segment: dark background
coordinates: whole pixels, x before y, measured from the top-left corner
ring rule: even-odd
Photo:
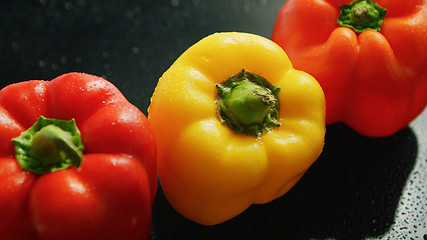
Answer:
[[[85,0],[57,1],[53,0],[3,1],[0,5],[0,88],[14,82],[36,79],[50,80],[64,73],[73,71],[84,72],[104,77],[116,85],[130,101],[146,114],[150,98],[160,76],[186,49],[202,38],[215,32],[230,31],[250,32],[270,38],[275,19],[284,1],[274,0],[132,0],[115,1]],[[427,188],[427,110],[408,127],[392,136],[384,138],[368,138],[359,135],[343,124],[328,125],[324,152],[296,186],[284,196],[268,204],[252,206],[242,214],[227,222],[211,227],[202,226],[185,219],[173,210],[165,198],[160,187],[153,208],[153,228],[152,239],[160,240],[173,239],[381,239],[427,239]]]

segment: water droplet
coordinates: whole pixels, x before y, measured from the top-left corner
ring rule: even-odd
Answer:
[[[251,1],[247,0],[243,0],[242,4],[242,8],[241,9],[242,13],[247,14],[250,12],[251,5]]]
[[[258,5],[263,6],[267,5],[267,0],[259,0],[257,1]]]
[[[126,14],[129,19],[133,19],[134,17],[134,12],[130,11],[129,10]]]
[[[132,48],[132,52],[135,54],[138,54],[140,51],[139,47],[135,46]]]
[[[38,60],[40,61],[38,63],[39,67],[43,68],[46,67],[47,64],[46,61],[42,60]]]
[[[187,10],[183,10],[182,12],[182,16],[186,19],[191,19],[192,15],[192,13],[191,12]]]
[[[70,2],[65,2],[64,6],[67,11],[68,11],[73,9],[73,4]]]
[[[58,68],[58,64],[54,63],[52,64],[51,65],[51,69],[53,70],[57,70]]]
[[[82,62],[82,58],[80,57],[76,57],[75,60],[76,63],[81,63]]]
[[[82,7],[86,6],[86,0],[78,0],[78,6]]]
[[[63,56],[60,58],[60,63],[62,64],[66,64],[68,61],[67,57]]]
[[[194,6],[198,6],[200,4],[200,0],[192,0],[192,2]]]
[[[104,69],[107,70],[111,69],[111,65],[107,63],[104,64]]]
[[[178,7],[179,5],[179,0],[171,0],[171,5],[174,7]]]
[[[243,5],[242,8],[242,12],[246,14],[248,14],[250,11],[250,6],[248,5]]]
[[[47,4],[48,0],[39,0],[40,4],[45,5]]]
[[[18,50],[19,48],[19,43],[15,42],[12,42],[12,49],[14,50]]]
[[[102,54],[102,56],[104,59],[109,57],[111,55],[107,52],[105,50]]]

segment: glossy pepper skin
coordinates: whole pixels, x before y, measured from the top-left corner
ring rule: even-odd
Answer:
[[[344,122],[361,134],[372,137],[390,136],[405,127],[424,110],[427,103],[427,4],[425,0],[412,0],[408,1],[392,0],[380,0],[376,1],[381,7],[386,9],[385,17],[379,31],[370,29],[359,33],[348,27],[344,27],[337,24],[340,13],[339,7],[350,3],[353,1],[333,0],[288,0],[283,6],[277,17],[272,36],[272,40],[279,44],[287,53],[296,68],[307,72],[315,77],[319,82],[324,90],[327,108],[326,123]]]
[[[325,105],[323,92],[317,81],[311,76],[303,72],[293,69],[291,63],[283,50],[270,40],[253,34],[229,32],[231,33],[217,33],[206,37],[185,51],[161,77],[151,100],[148,117],[156,135],[158,151],[158,163],[160,183],[168,200],[177,211],[192,221],[205,225],[214,225],[228,220],[241,213],[251,205],[266,203],[282,196],[300,179],[322,151],[325,131]],[[217,113],[217,85],[243,69],[263,77],[271,83],[280,87],[279,97],[280,101],[279,125],[257,136],[236,133],[221,121]]]
[[[0,239],[10,240],[86,239],[148,239],[151,231],[151,207],[155,196],[157,183],[156,150],[155,141],[152,129],[143,113],[130,103],[125,98],[115,86],[103,78],[83,73],[68,73],[60,76],[50,81],[34,80],[12,84],[0,90]],[[81,140],[84,146],[82,165],[43,174],[37,174],[22,169],[15,158],[14,146],[11,140],[19,136],[34,124],[40,116],[57,119],[67,120],[74,119],[81,134]]]

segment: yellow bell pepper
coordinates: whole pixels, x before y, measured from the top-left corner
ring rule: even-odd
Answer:
[[[228,220],[241,213],[251,205],[266,203],[280,197],[293,187],[320,154],[323,148],[325,131],[325,103],[323,91],[317,81],[307,73],[293,69],[291,63],[286,54],[280,47],[268,39],[256,34],[234,33],[216,33],[203,39],[185,51],[161,77],[151,99],[148,117],[154,130],[158,146],[158,161],[159,177],[162,188],[170,204],[182,215],[195,222],[205,225],[214,225]]]

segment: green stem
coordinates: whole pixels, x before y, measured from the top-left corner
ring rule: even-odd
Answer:
[[[337,22],[341,26],[348,27],[353,29],[354,31],[358,33],[371,29],[371,30],[380,31],[382,24],[384,20],[387,9],[381,7],[375,2],[371,0],[356,0],[351,3],[346,5],[339,6],[340,11],[340,15]]]
[[[82,159],[83,155],[81,151],[73,144],[71,134],[54,125],[49,125],[44,127],[38,132],[33,136],[32,142],[29,149],[29,155],[39,160],[42,165],[47,166],[52,164],[56,164],[60,163],[66,159],[70,159],[73,165],[78,165]]]
[[[79,168],[83,159],[83,152],[84,147],[81,140],[80,133],[75,123],[74,119],[69,121],[55,119],[51,119],[41,116],[35,124],[26,131],[22,133],[19,137],[12,139],[15,147],[16,158],[22,169],[38,174],[42,174],[68,168],[72,166]]]
[[[280,125],[278,120],[279,114],[279,102],[278,95],[280,88],[269,83],[266,79],[242,69],[238,74],[234,75],[222,83],[217,85],[217,111],[222,123],[227,124],[234,132],[244,134],[255,136],[259,136],[270,129]]]

